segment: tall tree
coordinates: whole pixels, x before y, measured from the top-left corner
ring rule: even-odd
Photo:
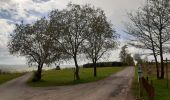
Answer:
[[[28,61],[28,63],[35,63],[38,65],[37,72],[36,72],[33,80],[36,81],[40,80],[41,79],[41,75],[42,69],[44,64],[50,64],[54,61],[60,57],[60,52],[56,52],[56,49],[52,48],[57,44],[54,44],[53,40],[52,40],[50,32],[48,32],[48,27],[49,23],[45,18],[41,18],[43,19],[38,20],[33,24],[23,24],[23,21],[21,24],[17,24],[16,27],[14,31],[14,33],[10,34],[10,40],[8,44],[8,47],[11,54],[15,54],[26,57]]]
[[[130,66],[134,66],[134,60],[132,56],[130,55],[132,54],[127,54],[126,61],[127,65]]]
[[[85,40],[89,33],[89,17],[91,12],[91,8],[87,5],[79,6],[81,5],[73,4],[69,3],[66,9],[60,11],[58,10],[53,10],[50,14],[50,21],[54,31],[60,34],[60,39],[55,42],[59,42],[63,49],[63,52],[67,53],[70,56],[74,59],[76,69],[75,72],[76,79],[78,80],[80,79],[79,74],[79,66],[77,60],[77,56],[83,52],[82,45],[82,44]],[[57,35],[54,37],[58,37]]]
[[[106,52],[116,47],[116,43],[117,35],[114,29],[112,29],[112,25],[108,22],[106,17],[104,11],[100,9],[90,8],[91,10],[91,15],[89,20],[90,22],[89,28],[90,30],[90,34],[87,34],[90,36],[87,36],[83,45],[84,52],[87,58],[88,59],[92,61],[94,68],[94,75],[96,78],[97,74],[97,68],[96,64],[99,59],[101,59]]]
[[[137,44],[134,42],[131,44],[137,47],[151,50],[153,55],[154,55],[155,60],[157,69],[157,78],[159,78],[159,71],[157,58],[158,54],[160,56],[161,66],[161,74],[160,78],[164,78],[164,68],[163,59],[163,55],[167,50],[167,43],[169,42],[170,38],[170,32],[169,34],[170,28],[170,1],[168,0],[148,0],[145,6],[141,8],[138,9],[140,10],[135,13],[137,14],[129,13],[129,17],[132,23],[130,27],[130,25],[126,25],[129,27],[127,29],[129,34],[135,38],[134,41],[136,41],[139,43]]]
[[[126,63],[126,60],[128,53],[126,50],[127,49],[127,45],[125,45],[121,47],[121,50],[119,55],[120,59],[121,62]]]
[[[125,45],[121,47],[121,50],[119,55],[120,59],[120,61],[129,66],[130,66],[134,65],[134,61],[133,58],[130,53],[129,54],[127,50],[128,46],[126,45]]]

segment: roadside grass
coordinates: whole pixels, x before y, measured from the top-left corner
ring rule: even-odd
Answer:
[[[24,74],[22,73],[0,73],[0,84],[2,84],[8,81],[18,77]]]
[[[107,77],[113,73],[115,73],[123,69],[125,67],[107,67],[103,68],[97,68],[97,77],[93,77],[93,68],[80,68],[80,73],[79,71],[80,76],[80,80],[74,80],[74,74],[73,69],[56,70],[43,71],[42,76],[42,80],[38,82],[32,82],[31,80],[32,78],[29,79],[28,84],[31,86],[36,87],[40,87],[55,86],[68,85],[72,85],[82,83],[92,82],[95,81],[100,80]]]
[[[166,79],[157,80],[156,77],[154,77],[152,78],[153,82],[153,85],[155,89],[155,93],[156,91],[155,96],[156,94],[155,100],[170,100],[170,80],[167,81],[169,81],[169,85],[167,89],[166,83]]]
[[[138,76],[137,67],[135,65],[135,74],[132,84],[132,86],[131,90],[132,88],[132,93],[135,98],[135,100],[140,100],[139,94],[140,96],[139,87]]]
[[[132,88],[132,93],[135,99],[136,100],[141,100],[140,97],[140,89],[138,77],[138,71],[136,65],[135,68],[135,74],[132,84],[132,86],[131,90]],[[144,100],[149,100],[147,98],[147,94],[145,90],[143,90],[143,94],[144,98],[143,96]]]
[[[164,79],[159,80],[157,79],[155,74],[154,74],[149,77],[149,81],[152,80],[153,82],[153,86],[155,90],[155,100],[170,100],[170,79],[169,82],[168,89],[166,83],[166,78]],[[137,68],[136,67],[134,80],[132,86],[132,91],[134,96],[136,100],[140,100],[139,97],[140,94],[139,89],[138,78],[137,74],[138,76],[137,72]],[[147,97],[147,95],[145,92],[144,94],[144,98],[148,98]],[[148,99],[144,99],[146,100]]]

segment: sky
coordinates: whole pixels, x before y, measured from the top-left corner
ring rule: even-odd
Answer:
[[[31,23],[42,17],[47,16],[50,11],[54,9],[64,9],[69,2],[71,2],[77,4],[90,4],[100,8],[104,10],[109,21],[111,21],[117,33],[121,35],[119,39],[120,43],[119,49],[115,50],[112,51],[110,56],[106,59],[109,61],[118,61],[119,57],[120,47],[128,42],[127,39],[128,37],[125,32],[124,23],[129,21],[127,17],[127,12],[135,11],[136,10],[142,5],[144,0],[0,0],[0,64],[7,64],[11,65],[16,64],[14,65],[21,64],[26,64],[26,59],[17,55],[10,55],[7,46],[8,41],[9,37],[9,34],[12,33],[15,28],[15,23],[20,23],[23,19],[24,23]],[[129,53],[134,54],[139,52],[136,48],[132,47],[128,48]],[[139,51],[142,52],[144,51]]]

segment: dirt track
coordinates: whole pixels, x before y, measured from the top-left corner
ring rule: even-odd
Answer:
[[[132,78],[134,74],[134,67],[128,67],[123,70],[115,74],[114,74],[107,78],[106,79],[95,82],[83,84],[76,85],[70,86],[60,86],[54,87],[36,88],[30,87],[25,84],[26,80],[33,74],[29,73],[23,76],[8,82],[0,86],[0,100],[130,100],[130,98],[126,99],[127,98],[127,94],[129,91],[129,87],[132,81]]]

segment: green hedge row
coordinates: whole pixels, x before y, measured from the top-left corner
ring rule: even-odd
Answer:
[[[121,62],[99,62],[98,64],[97,62],[97,67],[119,67],[127,65],[128,64],[125,64]],[[89,68],[94,67],[93,64],[94,63],[86,63],[88,64],[84,64],[83,67],[84,68]]]

